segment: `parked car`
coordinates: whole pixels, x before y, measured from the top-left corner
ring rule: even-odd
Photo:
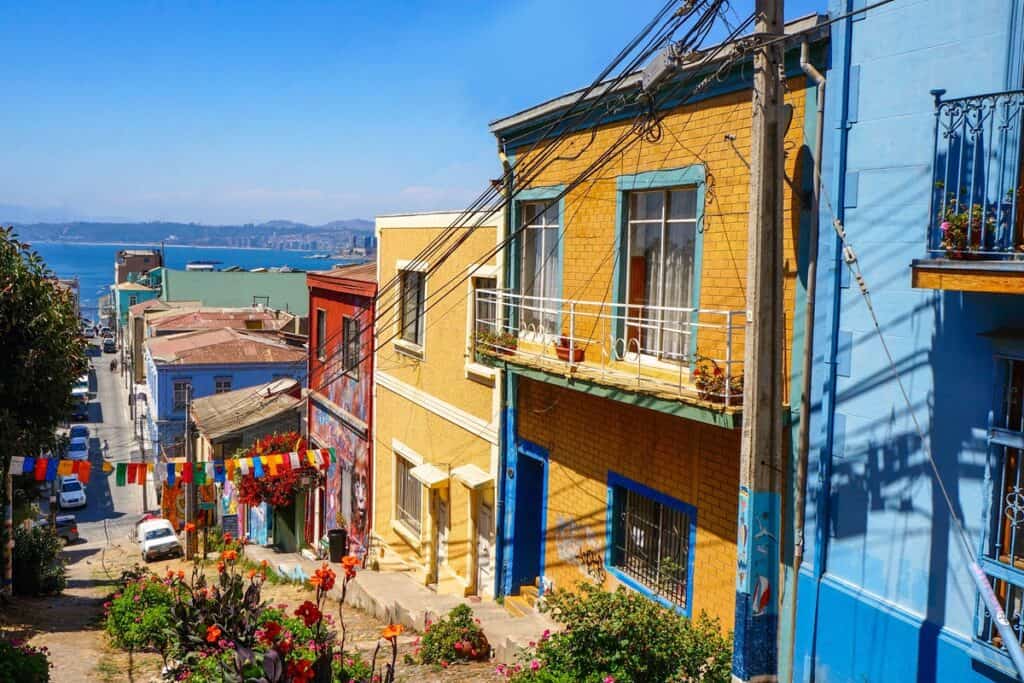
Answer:
[[[79,535],[76,517],[72,514],[56,515],[56,534],[68,544],[76,542],[80,539]],[[46,527],[50,527],[49,518],[44,516],[37,519],[34,524],[35,526]]]
[[[87,499],[85,487],[78,479],[77,476],[71,475],[60,478],[59,482],[58,495],[58,508],[65,509],[83,507],[87,506]]]
[[[69,433],[69,438],[73,439],[80,438],[88,439],[90,434],[89,429],[86,425],[71,425]]]
[[[96,337],[96,333],[92,327],[83,327],[83,336],[87,339],[92,339]]]
[[[108,338],[103,341],[102,349],[104,353],[116,353],[117,347],[115,340],[111,338]]]
[[[70,441],[68,452],[66,457],[71,460],[88,460],[89,456],[89,452],[88,437],[73,437]]]
[[[89,411],[87,398],[80,398],[74,403],[71,414],[71,419],[77,421],[89,421]]]
[[[161,518],[141,522],[138,526],[137,537],[141,547],[142,560],[146,562],[167,557],[181,557],[185,554],[183,548],[170,522],[166,519]]]
[[[110,327],[105,326],[100,329],[100,336],[105,339],[112,338],[114,337],[114,334]]]

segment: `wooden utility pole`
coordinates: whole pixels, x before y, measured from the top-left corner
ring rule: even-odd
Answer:
[[[754,58],[754,74],[747,282],[747,316],[744,364],[744,392],[737,544],[738,556],[733,681],[774,681],[777,676],[777,645],[779,586],[779,549],[781,502],[783,376],[782,371],[783,341],[785,333],[783,318],[783,142],[786,120],[781,79],[783,48],[781,40],[758,48]],[[783,0],[756,0],[756,36],[766,43],[783,34]]]
[[[191,384],[186,384],[186,411],[184,439],[185,457],[191,472],[191,481],[186,484],[186,528],[191,530],[186,532],[186,557],[193,558],[198,551],[197,535],[194,528],[196,520],[197,504],[197,490],[195,482],[195,455],[191,446],[191,411],[192,389]]]

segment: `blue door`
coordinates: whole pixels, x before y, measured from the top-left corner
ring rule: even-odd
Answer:
[[[513,523],[511,538],[513,548],[510,581],[505,584],[511,594],[518,594],[520,586],[533,584],[543,571],[544,512],[546,504],[545,477],[545,454],[539,453],[524,445],[518,451],[514,468],[514,476],[509,479],[508,484],[511,489],[509,499],[514,500]]]

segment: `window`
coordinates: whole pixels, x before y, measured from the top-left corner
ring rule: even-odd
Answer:
[[[318,361],[324,361],[326,357],[327,316],[326,310],[317,308],[316,313],[316,352]]]
[[[175,409],[180,409],[185,407],[191,392],[191,382],[188,380],[175,380],[173,384],[173,401]]]
[[[129,306],[133,306],[137,304],[138,302],[138,297],[135,295],[131,295],[129,296],[129,300],[128,302]]]
[[[497,286],[497,279],[493,277],[473,277],[473,289],[475,293],[474,306],[474,333],[494,333],[498,332],[497,323],[497,310],[495,297],[491,295],[481,295],[478,290],[495,290]]]
[[[1001,378],[998,394],[1001,404],[996,411],[997,418],[993,425],[991,443],[997,465],[991,472],[994,490],[991,504],[986,551],[981,563],[992,583],[993,590],[1019,638],[1024,643],[1024,632],[1015,626],[1024,608],[1024,451],[1012,446],[1019,445],[1024,430],[1024,361],[1010,358],[998,358],[997,369]],[[988,610],[980,609],[978,638],[988,643],[998,644],[1000,639]]]
[[[421,500],[422,486],[420,482],[411,476],[411,471],[415,466],[412,462],[396,454],[396,518],[418,536],[421,530]]]
[[[527,298],[523,303],[524,308],[520,312],[522,328],[554,334],[558,325],[558,314],[549,309],[555,304],[551,300],[560,297],[559,214],[557,201],[545,210],[546,202],[528,202],[520,205],[523,219],[522,250],[520,281],[520,293]]]
[[[689,573],[691,527],[695,522],[686,504],[617,477],[611,486],[612,510],[612,541],[611,568],[652,594],[679,607],[686,608]]]
[[[343,370],[353,378],[358,380],[359,376],[360,351],[361,347],[360,342],[360,326],[358,318],[354,317],[343,317]]]
[[[405,270],[400,272],[401,292],[401,339],[412,344],[423,347],[424,338],[424,286],[425,274],[418,271]]]
[[[627,339],[630,349],[665,360],[679,361],[686,358],[690,333],[690,312],[682,310],[691,307],[697,223],[697,191],[694,187],[667,190],[632,192],[628,194],[627,256]]]
[[[232,390],[232,377],[215,377],[215,394],[219,394],[229,392]]]

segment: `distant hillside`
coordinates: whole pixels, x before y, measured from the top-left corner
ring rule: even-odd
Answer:
[[[14,222],[17,232],[27,241],[167,243],[209,246],[231,246],[285,248],[324,250],[352,246],[354,241],[360,246],[373,232],[374,222],[363,219],[347,219],[316,226],[284,220],[276,220],[258,224],[234,225],[206,225],[195,223],[155,222],[138,223],[132,222]]]

